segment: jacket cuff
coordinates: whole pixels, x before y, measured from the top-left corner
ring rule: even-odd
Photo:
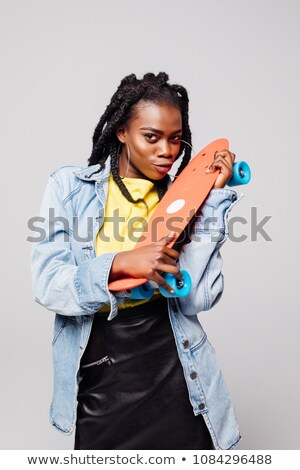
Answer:
[[[77,275],[75,279],[75,284],[81,305],[88,311],[91,312],[97,311],[105,302],[111,304],[111,309],[116,311],[117,304],[123,300],[126,295],[124,291],[120,292],[117,296],[112,294],[108,289],[108,280],[113,260],[117,253],[113,252],[114,253],[106,253],[86,262],[82,263],[78,268]]]
[[[218,189],[213,189],[201,207],[196,214],[193,233],[198,234],[203,232],[207,233],[219,231],[226,235],[228,234],[228,229],[227,216],[228,214],[234,206],[244,195],[242,192],[239,196],[236,191],[229,189],[222,188]]]

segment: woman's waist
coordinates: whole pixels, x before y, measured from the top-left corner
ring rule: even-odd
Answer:
[[[125,320],[136,316],[143,315],[165,312],[166,314],[168,311],[168,307],[167,298],[163,297],[162,295],[158,294],[149,299],[141,301],[135,301],[136,305],[134,305],[133,300],[127,307],[126,304],[122,304],[121,309],[119,305],[117,316],[110,320],[110,324]],[[94,317],[94,322],[100,321],[106,321],[109,315],[109,311],[105,312],[99,310]]]
[[[133,308],[137,308],[138,306],[145,305],[149,303],[157,301],[158,299],[162,297],[158,289],[154,292],[154,295],[149,299],[145,299],[135,300],[128,298],[126,298],[123,302],[118,305],[118,311],[120,312],[124,310],[130,310]],[[97,312],[97,314],[109,314],[110,312],[110,305],[108,304],[104,304]]]

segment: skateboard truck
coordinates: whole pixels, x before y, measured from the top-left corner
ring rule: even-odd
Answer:
[[[181,279],[177,279],[175,276],[170,273],[164,273],[163,276],[167,283],[171,286],[174,291],[174,293],[169,292],[162,287],[157,285],[154,281],[149,281],[139,286],[130,289],[131,294],[129,298],[134,300],[141,299],[146,299],[150,298],[154,294],[154,290],[158,287],[161,294],[165,297],[183,297],[189,294],[191,290],[192,284],[191,276],[189,274],[186,270],[180,270],[182,277]]]

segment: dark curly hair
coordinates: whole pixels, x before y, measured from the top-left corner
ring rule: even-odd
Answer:
[[[119,175],[118,169],[119,161],[118,155],[119,143],[116,132],[119,127],[126,124],[134,115],[136,105],[141,101],[152,102],[158,104],[166,103],[179,109],[182,116],[182,139],[191,145],[191,133],[189,125],[189,120],[188,107],[189,101],[187,91],[184,87],[176,84],[170,85],[168,82],[169,78],[166,73],[161,72],[156,76],[152,73],[145,74],[141,80],[137,79],[135,74],[131,74],[123,78],[116,92],[112,97],[110,102],[95,129],[93,136],[93,147],[91,155],[88,161],[88,165],[100,164],[100,168],[95,173],[99,172],[105,166],[105,162],[109,155],[111,156],[111,166],[113,178],[118,185],[122,193],[130,202],[136,203],[142,199],[134,200]],[[191,152],[191,147],[182,142],[180,148],[177,158],[184,152],[184,155],[176,176],[182,171],[190,160]],[[158,194],[160,200],[167,189],[166,183],[168,178],[167,175],[163,178],[155,182]]]

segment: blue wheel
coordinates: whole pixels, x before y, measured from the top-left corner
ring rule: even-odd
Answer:
[[[228,186],[234,186],[241,185],[249,183],[249,182],[251,178],[251,171],[249,166],[245,161],[241,161],[239,162],[235,162],[233,165],[233,174],[231,178],[227,183]]]
[[[129,298],[135,300],[145,299],[149,299],[154,293],[154,289],[149,282],[146,282],[146,283],[131,289],[131,296],[130,294]]]
[[[165,273],[163,276],[167,283],[173,288],[175,292],[172,294],[160,286],[159,285],[159,289],[161,293],[164,297],[183,297],[189,294],[191,290],[192,285],[192,281],[190,276],[188,272],[185,270],[181,270],[182,276],[182,280],[178,281],[175,276],[169,273]]]

